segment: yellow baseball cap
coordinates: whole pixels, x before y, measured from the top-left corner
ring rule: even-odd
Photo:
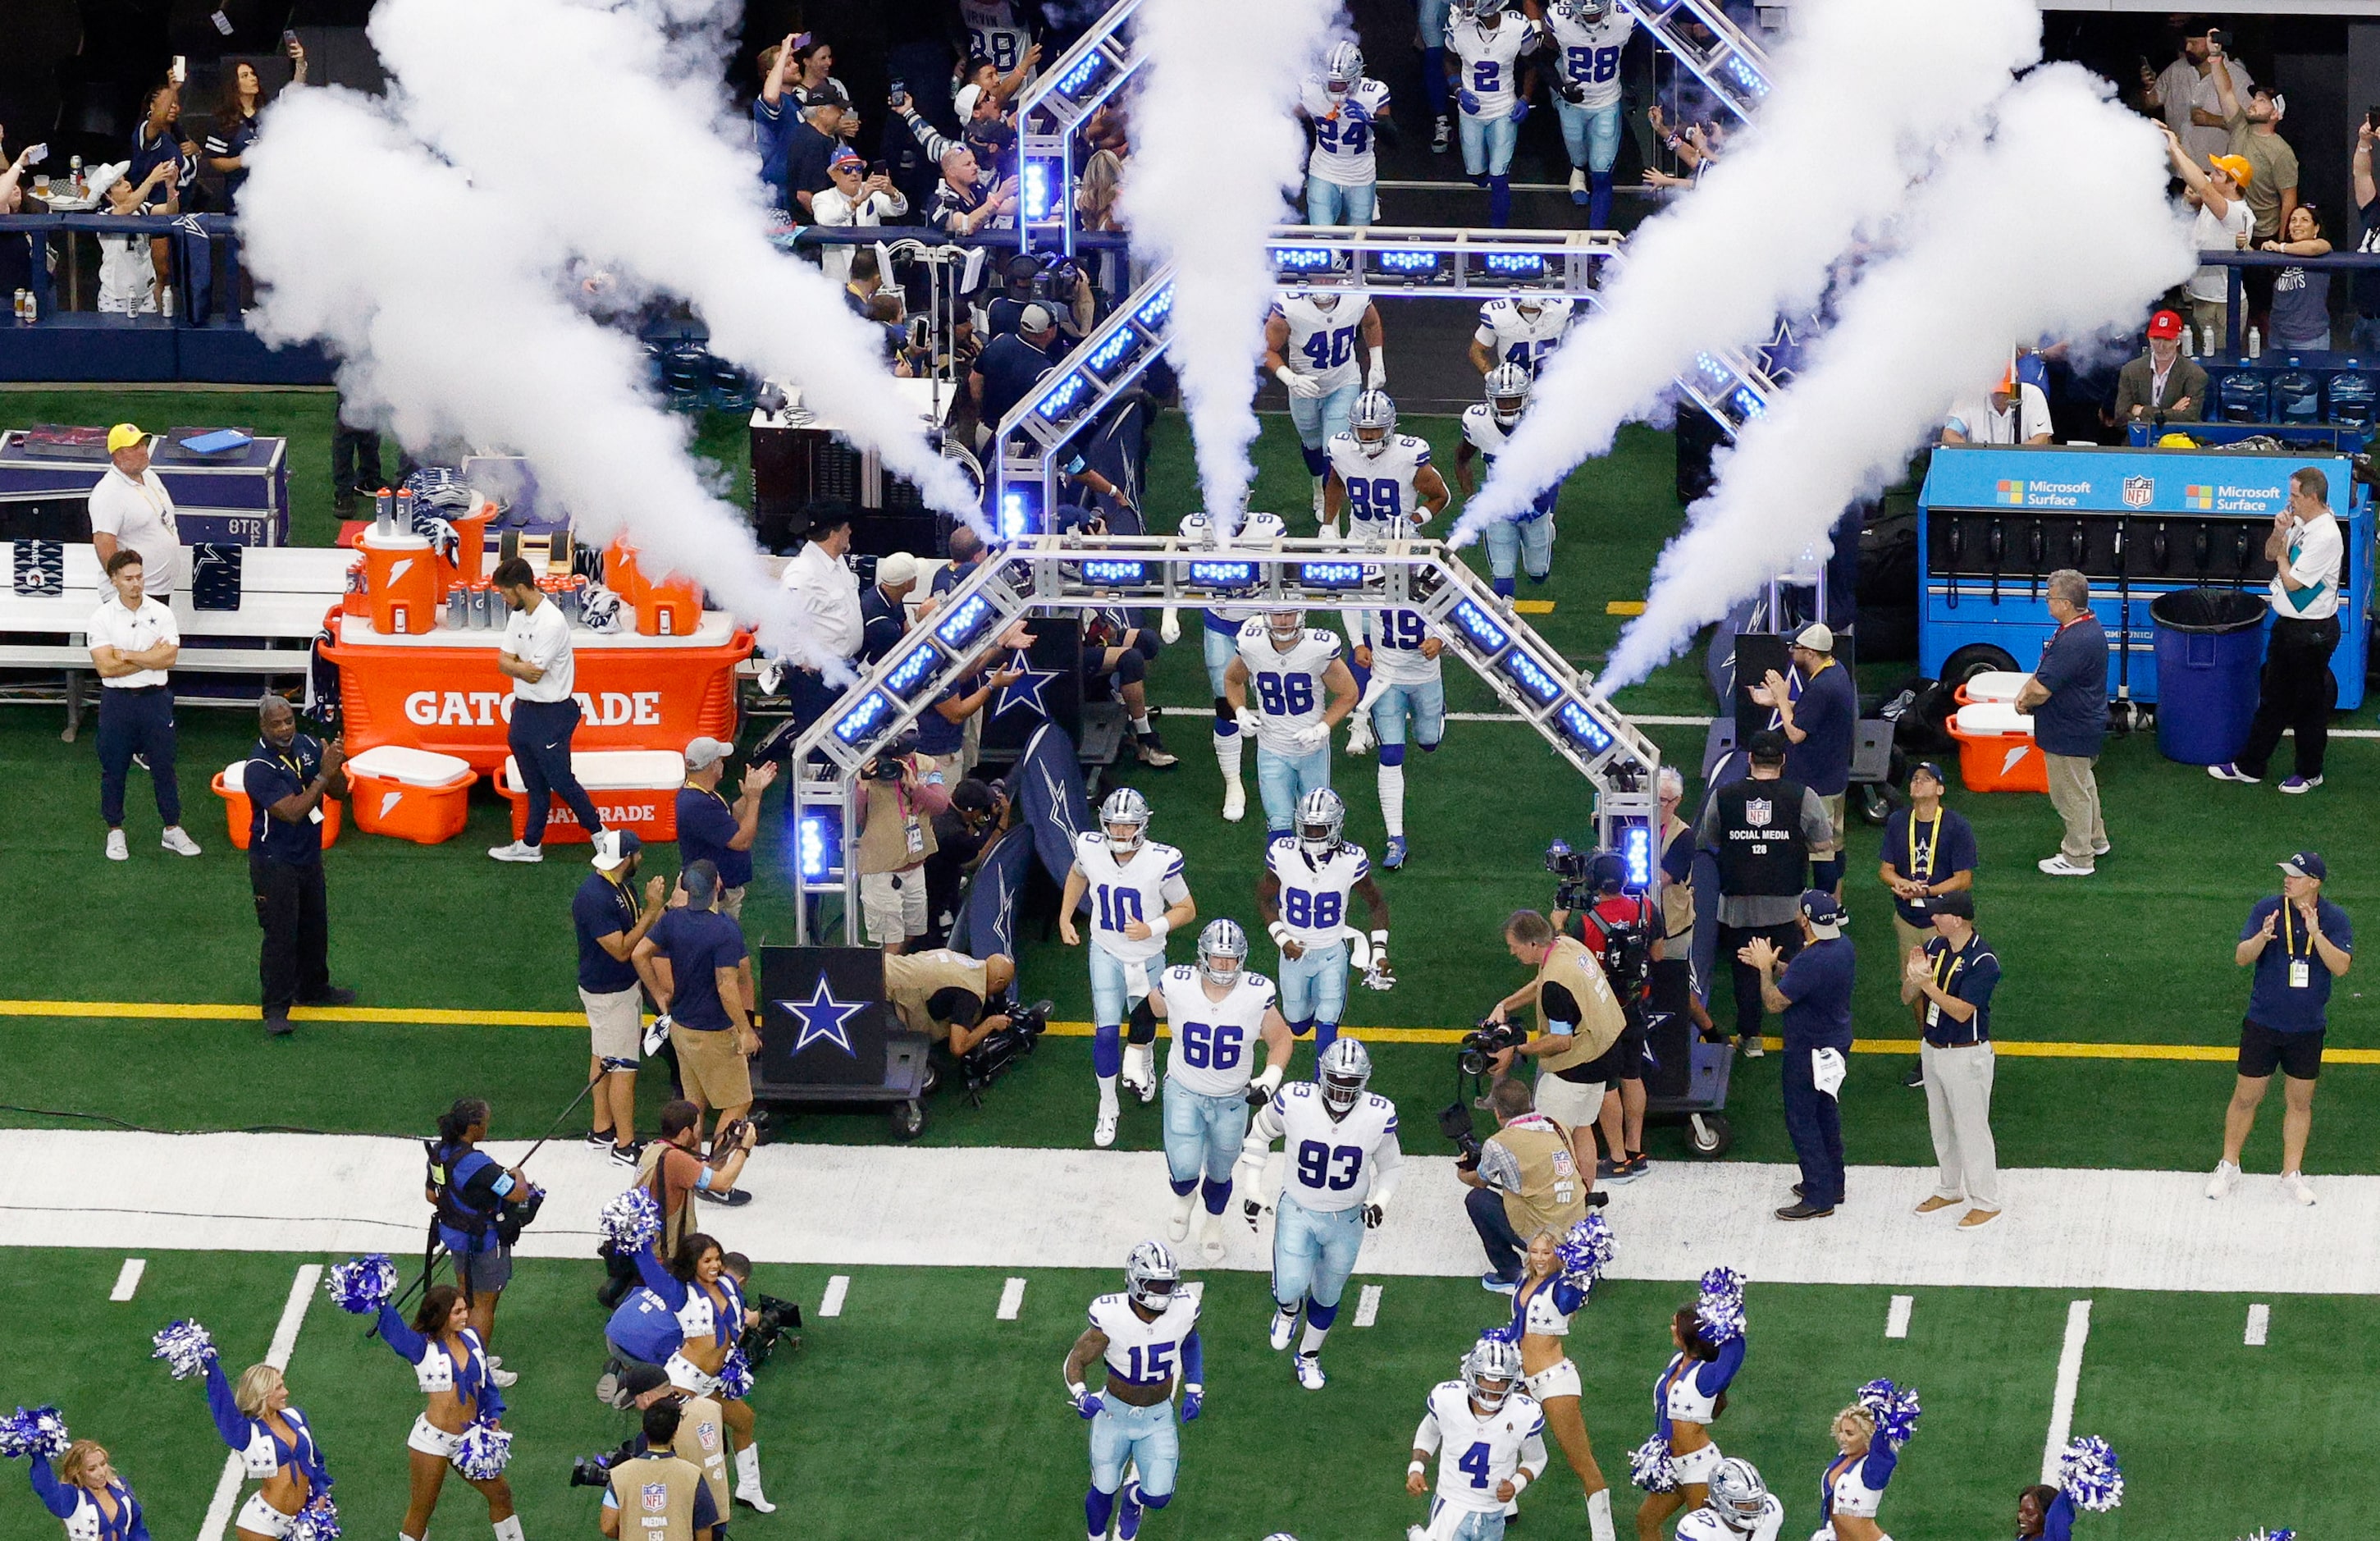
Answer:
[[[111,455],[127,448],[145,443],[148,436],[134,424],[127,422],[117,424],[110,430],[107,440],[107,449]]]
[[[2209,157],[2210,164],[2226,172],[2238,187],[2245,190],[2254,179],[2252,164],[2243,156],[2235,153]]]

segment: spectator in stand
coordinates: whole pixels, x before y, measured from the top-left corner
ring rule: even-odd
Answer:
[[[1016,141],[1016,131],[1000,98],[979,86],[962,87],[953,103],[961,125],[960,141],[975,151],[979,164],[994,172],[1017,170],[1013,151]]]
[[[195,179],[198,146],[180,127],[181,82],[178,77],[152,89],[143,102],[143,119],[132,135],[132,157],[127,175],[147,188],[141,201],[141,213],[176,215],[195,210]],[[173,272],[170,237],[155,236],[149,240],[160,297]],[[171,167],[167,177],[148,181],[152,170],[161,164]]]
[[[792,131],[800,125],[796,112],[789,111],[785,96],[797,39],[789,33],[781,42],[763,48],[758,61],[763,83],[751,106],[755,148],[761,161],[763,180],[771,191],[771,207],[784,212],[794,208],[788,194],[786,159]]]
[[[160,313],[164,303],[166,279],[156,252],[164,245],[131,233],[122,237],[101,235],[100,291],[96,307],[101,312],[134,315]],[[170,189],[176,167],[172,159],[153,163],[137,184],[126,174],[124,162],[96,168],[89,177],[92,186],[105,188],[104,207],[98,212],[121,216],[178,212],[177,207],[156,209],[149,205],[160,188]]]
[[[2049,796],[2064,825],[2060,851],[2036,863],[2040,871],[2056,876],[2090,876],[2097,859],[2110,851],[2094,770],[2107,734],[2108,649],[2105,631],[2090,607],[2089,580],[2074,569],[2059,569],[2046,579],[2047,609],[2059,626],[2045,645],[2040,664],[2019,690],[2015,710],[2033,718],[2035,740],[2045,758]]]
[[[788,212],[799,223],[815,223],[814,198],[833,185],[828,169],[835,154],[844,148],[839,132],[846,111],[838,103],[825,99],[799,107],[800,121],[787,135],[784,165]]]
[[[2322,784],[2330,716],[2337,704],[2337,682],[2329,661],[2341,637],[2338,597],[2345,554],[2341,528],[2328,503],[2327,477],[2320,468],[2306,466],[2290,474],[2288,503],[2275,516],[2263,552],[2277,568],[2268,588],[2273,619],[2261,675],[2257,707],[2245,743],[2234,762],[2208,767],[2209,775],[2223,782],[2260,782],[2285,730],[2294,730],[2294,773],[2279,784],[2283,794],[2304,794]]]
[[[1017,331],[1020,319],[1027,308],[1038,302],[1050,312],[1069,347],[1096,326],[1099,319],[1097,292],[1087,274],[1069,261],[1059,260],[1048,268],[1049,288],[1063,291],[1046,302],[1034,299],[1035,281],[1044,273],[1041,260],[1026,254],[1011,258],[1003,272],[1003,293],[991,298],[984,309],[988,322],[987,340]]]
[[[0,288],[12,292],[31,287],[32,252],[30,236],[20,233],[0,234]],[[0,216],[23,212],[24,184],[32,146],[12,158],[0,157]]]
[[[976,54],[964,59],[953,71],[953,94],[970,85],[978,87],[994,96],[1003,105],[1014,99],[1030,79],[1043,56],[1041,45],[1036,42],[1025,49],[1013,68],[1003,73],[992,59]]]
[[[880,258],[871,247],[848,248],[850,266],[844,284],[845,306],[856,314],[866,316],[868,303],[882,289]]]
[[[718,910],[740,923],[742,904],[753,874],[752,855],[762,797],[777,774],[774,764],[753,766],[744,776],[739,794],[732,803],[721,790],[727,758],[735,752],[735,745],[707,736],[691,740],[683,752],[686,782],[675,796],[675,814],[681,867],[709,861],[719,874]]]
[[[845,108],[845,118],[840,132],[846,140],[856,133],[859,116],[852,108],[852,98],[841,81],[832,77],[833,57],[831,44],[821,41],[812,41],[796,47],[794,54],[795,78],[792,85],[793,94],[806,106],[818,102],[832,102]]]
[[[1051,369],[1058,330],[1049,309],[1038,303],[1024,309],[1017,332],[990,340],[967,377],[968,396],[975,406],[978,424],[978,447],[987,443],[1007,415]]]
[[[2051,442],[2054,429],[2046,393],[2036,381],[2021,377],[2013,362],[1985,401],[1962,403],[1946,420],[1939,438],[1943,444],[2046,444]]]
[[[819,226],[833,228],[873,228],[908,212],[909,201],[894,188],[887,173],[868,174],[865,161],[845,146],[835,151],[826,167],[831,186],[814,194],[809,206],[813,220]],[[828,244],[820,247],[820,268],[834,283],[847,284],[858,248],[849,244]]]
[[[2213,157],[2204,171],[2190,159],[2179,140],[2166,129],[2169,163],[2197,208],[2192,241],[2198,250],[2247,249],[2253,221],[2241,191],[2253,174],[2248,160],[2236,154]],[[2193,323],[2211,343],[2209,352],[2224,346],[2228,319],[2228,269],[2215,263],[2197,268],[2186,285]]]
[[[860,601],[863,637],[857,659],[862,663],[874,664],[892,651],[909,626],[906,600],[917,584],[918,564],[914,554],[896,552],[879,559],[874,582],[862,591]]]
[[[803,511],[806,541],[783,570],[781,585],[795,594],[809,637],[832,658],[847,661],[859,651],[864,637],[856,576],[844,560],[851,547],[853,509],[840,499],[812,501]],[[786,677],[787,696],[795,721],[804,729],[822,716],[837,697],[836,687],[826,681],[820,659],[794,660]]]
[[[937,187],[929,213],[929,224],[957,237],[974,236],[988,225],[997,228],[1010,227],[1016,200],[1014,178],[1008,178],[995,185],[986,185],[975,152],[964,146],[952,146],[940,155],[943,179]]]
[[[2182,34],[2180,40],[2180,56],[2160,74],[2147,78],[2146,107],[2158,114],[2181,140],[2189,158],[2195,164],[2226,152],[2228,141],[2220,100],[2212,77],[2216,67],[2206,32]],[[2226,57],[2221,63],[2234,93],[2243,96],[2251,90],[2251,76],[2236,60]]]
[[[2143,419],[2153,422],[2203,420],[2210,381],[2204,367],[2181,353],[2180,338],[2183,323],[2178,312],[2162,309],[2153,315],[2147,328],[2147,353],[2125,363],[2119,375],[2114,416],[2120,424]]]
[[[2257,901],[2240,931],[2234,962],[2254,970],[2248,1012],[2243,1019],[2234,1092],[2227,1108],[2222,1156],[2204,1192],[2210,1200],[2225,1197],[2240,1179],[2243,1147],[2276,1067],[2284,1074],[2282,1189],[2301,1206],[2313,1206],[2317,1197],[2302,1175],[2302,1159],[2311,1127],[2311,1110],[2323,1057],[2327,1006],[2334,982],[2351,967],[2352,930],[2348,912],[2322,895],[2327,866],[2317,853],[2301,851],[2278,865],[2283,874],[2282,892]]]
[[[1123,108],[1111,101],[1095,113],[1085,134],[1092,149],[1079,171],[1075,207],[1078,229],[1087,233],[1120,232],[1124,228],[1118,205],[1128,144],[1128,123]]]
[[[947,541],[948,564],[937,572],[930,585],[930,592],[937,596],[949,592],[965,579],[988,554],[988,547],[980,535],[971,527],[962,524],[953,527]]]
[[[2330,272],[2321,267],[2290,266],[2280,269],[2275,279],[2270,315],[2271,344],[2278,351],[2325,351],[2331,345],[2331,323],[2329,310]],[[2267,252],[2310,258],[2328,256],[2332,244],[2320,234],[2320,212],[2315,204],[2301,202],[2289,213],[2285,238],[2262,240],[2259,249]]]
[[[1789,743],[1784,775],[1817,794],[1830,823],[1833,837],[1828,843],[1812,842],[1809,850],[1813,885],[1840,896],[1844,865],[1845,811],[1859,702],[1850,671],[1833,659],[1834,636],[1825,624],[1812,624],[1797,634],[1791,649],[1792,680],[1771,670],[1752,692],[1755,701],[1773,708],[1773,726]]]
[[[1889,814],[1880,852],[1879,879],[1893,895],[1897,951],[1903,964],[1935,937],[1931,923],[1935,901],[1952,892],[1970,892],[1979,856],[1972,827],[1962,815],[1942,806],[1947,779],[1940,765],[1925,760],[1911,770],[1907,784],[1911,804]],[[1914,1087],[1924,1085],[1923,1057],[1904,1076],[1903,1085]],[[1917,1010],[1921,1027],[1925,1012]]]
[[[2357,126],[2357,140],[2351,162],[2351,187],[2362,231],[2358,250],[2362,255],[2380,256],[2380,181],[2374,181],[2374,164],[2376,145],[2380,145],[2380,131],[2368,117]],[[2354,313],[2349,341],[2350,350],[2359,353],[2380,352],[2380,267],[2356,269],[2350,280]]]
[[[2264,86],[2252,87],[2244,96],[2238,92],[2227,72],[2218,68],[2225,59],[2220,46],[2212,48],[2217,70],[2210,76],[2221,103],[2228,138],[2226,154],[2246,159],[2252,173],[2241,188],[2252,217],[2252,238],[2258,242],[2279,237],[2288,226],[2289,214],[2298,205],[2299,162],[2296,152],[2278,131],[2286,111],[2286,98]],[[2250,269],[2251,282],[2254,273],[2272,271]]]
[[[248,175],[243,158],[255,139],[257,119],[264,102],[261,78],[253,63],[242,59],[225,71],[221,99],[203,144],[206,168],[225,177],[225,196],[235,213],[238,193]],[[307,81],[308,61],[302,46],[293,35],[286,42],[286,53],[292,63],[292,87],[303,85]]]
[[[929,923],[921,950],[929,951],[946,946],[965,877],[977,868],[983,854],[1008,826],[1009,804],[984,782],[970,777],[955,784],[948,807],[932,817],[936,849],[924,867]]]

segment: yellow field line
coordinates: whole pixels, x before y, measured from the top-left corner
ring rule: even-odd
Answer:
[[[1645,613],[1645,605],[1643,601],[1611,601],[1607,602],[1604,613],[1608,615],[1631,617],[1641,615]]]
[[[581,1013],[544,1011],[477,1011],[433,1008],[381,1008],[351,1006],[335,1008],[298,1007],[292,1013],[293,1019],[320,1022],[394,1025],[584,1027],[585,1018]],[[233,1004],[0,1000],[0,1017],[104,1018],[255,1022],[260,1014],[257,1007]],[[2002,1057],[2226,1062],[2237,1059],[2236,1050],[2216,1045],[2104,1043],[1997,1039],[1994,1047]],[[1346,1029],[1347,1035],[1376,1043],[1455,1045],[1464,1037],[1464,1029],[1366,1027]],[[1918,1053],[1918,1039],[1884,1038],[1857,1040],[1854,1053],[1910,1056]],[[2325,1049],[2324,1062],[2343,1065],[2380,1065],[2380,1049]],[[1049,1031],[1059,1037],[1087,1037],[1094,1030],[1087,1022],[1052,1022]],[[1781,1039],[1766,1037],[1767,1048],[1781,1050]]]

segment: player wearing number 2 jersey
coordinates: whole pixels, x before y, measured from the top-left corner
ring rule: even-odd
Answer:
[[[1550,0],[1544,21],[1545,46],[1557,61],[1556,109],[1572,170],[1569,188],[1574,203],[1589,206],[1589,228],[1609,229],[1614,184],[1612,174],[1619,144],[1622,108],[1621,58],[1635,26],[1632,16],[1611,0]]]
[[[1063,1369],[1067,1396],[1081,1417],[1090,1422],[1091,1480],[1085,1502],[1088,1541],[1108,1541],[1111,1517],[1116,1541],[1134,1541],[1146,1509],[1163,1508],[1174,1492],[1179,1458],[1179,1433],[1172,1403],[1175,1380],[1182,1382],[1181,1420],[1196,1421],[1203,1403],[1203,1354],[1197,1329],[1198,1301],[1182,1289],[1179,1267],[1169,1248],[1153,1240],[1135,1246],[1126,1261],[1126,1291],[1096,1298],[1089,1307],[1089,1324],[1070,1350]],[[1093,1392],[1084,1379],[1091,1364],[1104,1362],[1105,1389]]]
[[[1328,440],[1348,429],[1350,414],[1360,390],[1385,388],[1384,332],[1376,306],[1342,296],[1337,286],[1344,276],[1333,270],[1310,274],[1312,287],[1281,296],[1266,318],[1264,366],[1287,390],[1289,410],[1313,484],[1313,505],[1318,523],[1321,519]],[[1359,345],[1368,357],[1358,363]]]
[[[1307,164],[1306,216],[1308,224],[1369,226],[1376,210],[1377,169],[1374,144],[1378,124],[1390,116],[1390,91],[1385,82],[1365,77],[1363,55],[1354,42],[1342,42],[1329,52],[1322,73],[1301,81],[1298,109],[1313,127],[1314,141]]]
[[[1330,730],[1350,714],[1359,695],[1352,674],[1340,656],[1340,637],[1328,631],[1305,628],[1303,611],[1275,611],[1247,622],[1238,636],[1238,652],[1226,673],[1226,699],[1235,712],[1254,697],[1258,709],[1257,734],[1259,791],[1270,836],[1289,831],[1300,798],[1330,783]]]
[[[1201,1253],[1209,1263],[1221,1263],[1225,1255],[1222,1220],[1231,1192],[1232,1167],[1246,1131],[1251,1098],[1261,1104],[1279,1087],[1293,1051],[1290,1029],[1279,1011],[1272,981],[1245,969],[1248,941],[1237,922],[1217,918],[1199,936],[1196,965],[1168,968],[1156,989],[1135,1009],[1135,1032],[1160,1016],[1172,1024],[1172,1041],[1164,1085],[1164,1146],[1176,1207],[1168,1232],[1175,1243],[1187,1238],[1190,1219],[1202,1195],[1208,1218],[1201,1235]],[[1256,1044],[1266,1046],[1266,1068],[1252,1078]]]
[[[1336,792],[1324,787],[1309,794],[1299,804],[1295,831],[1269,844],[1257,892],[1257,908],[1279,949],[1281,1011],[1294,1035],[1313,1034],[1318,1063],[1335,1039],[1347,1001],[1350,961],[1347,923],[1351,892],[1363,895],[1373,925],[1367,953],[1366,980],[1384,986],[1390,978],[1387,957],[1389,914],[1386,900],[1370,876],[1369,863],[1362,848],[1342,840],[1346,806]]]
[[[1509,224],[1511,214],[1510,166],[1521,122],[1527,115],[1527,100],[1534,91],[1534,70],[1524,72],[1519,60],[1536,46],[1539,34],[1522,18],[1505,13],[1505,0],[1457,0],[1458,16],[1447,28],[1447,69],[1456,88],[1461,113],[1458,127],[1465,173],[1489,189],[1489,224],[1500,227]]]
[[[1253,1228],[1260,1213],[1259,1181],[1273,1139],[1281,1140],[1287,1170],[1276,1209],[1272,1287],[1276,1306],[1269,1340],[1276,1353],[1290,1346],[1302,1308],[1306,1327],[1293,1363],[1298,1384],[1312,1391],[1326,1384],[1318,1358],[1358,1256],[1365,1230],[1381,1224],[1401,1172],[1396,1110],[1390,1100],[1366,1091],[1371,1070],[1368,1053],[1354,1037],[1341,1037],[1320,1060],[1316,1081],[1289,1083],[1256,1113],[1243,1147],[1237,1176],[1244,1213]]]
[[[1090,909],[1092,938],[1088,957],[1095,1029],[1093,1061],[1099,1092],[1094,1145],[1103,1148],[1113,1143],[1119,1117],[1118,1079],[1127,1080],[1145,1103],[1154,1098],[1153,1035],[1136,1036],[1128,1057],[1120,1038],[1126,1004],[1149,993],[1153,972],[1162,972],[1167,932],[1196,918],[1179,850],[1145,838],[1151,814],[1146,798],[1128,786],[1111,792],[1100,806],[1099,831],[1075,836],[1075,862],[1065,881],[1058,924],[1062,939],[1070,947],[1081,941],[1074,918],[1078,905]]]

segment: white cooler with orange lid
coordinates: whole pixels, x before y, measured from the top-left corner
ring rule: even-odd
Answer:
[[[686,775],[682,752],[666,750],[579,751],[572,755],[573,770],[607,828],[632,831],[647,843],[676,840],[675,800]],[[528,799],[515,757],[506,757],[497,788],[512,805],[514,839],[526,838]],[[544,843],[589,843],[593,832],[583,828],[559,795],[552,798]]]

